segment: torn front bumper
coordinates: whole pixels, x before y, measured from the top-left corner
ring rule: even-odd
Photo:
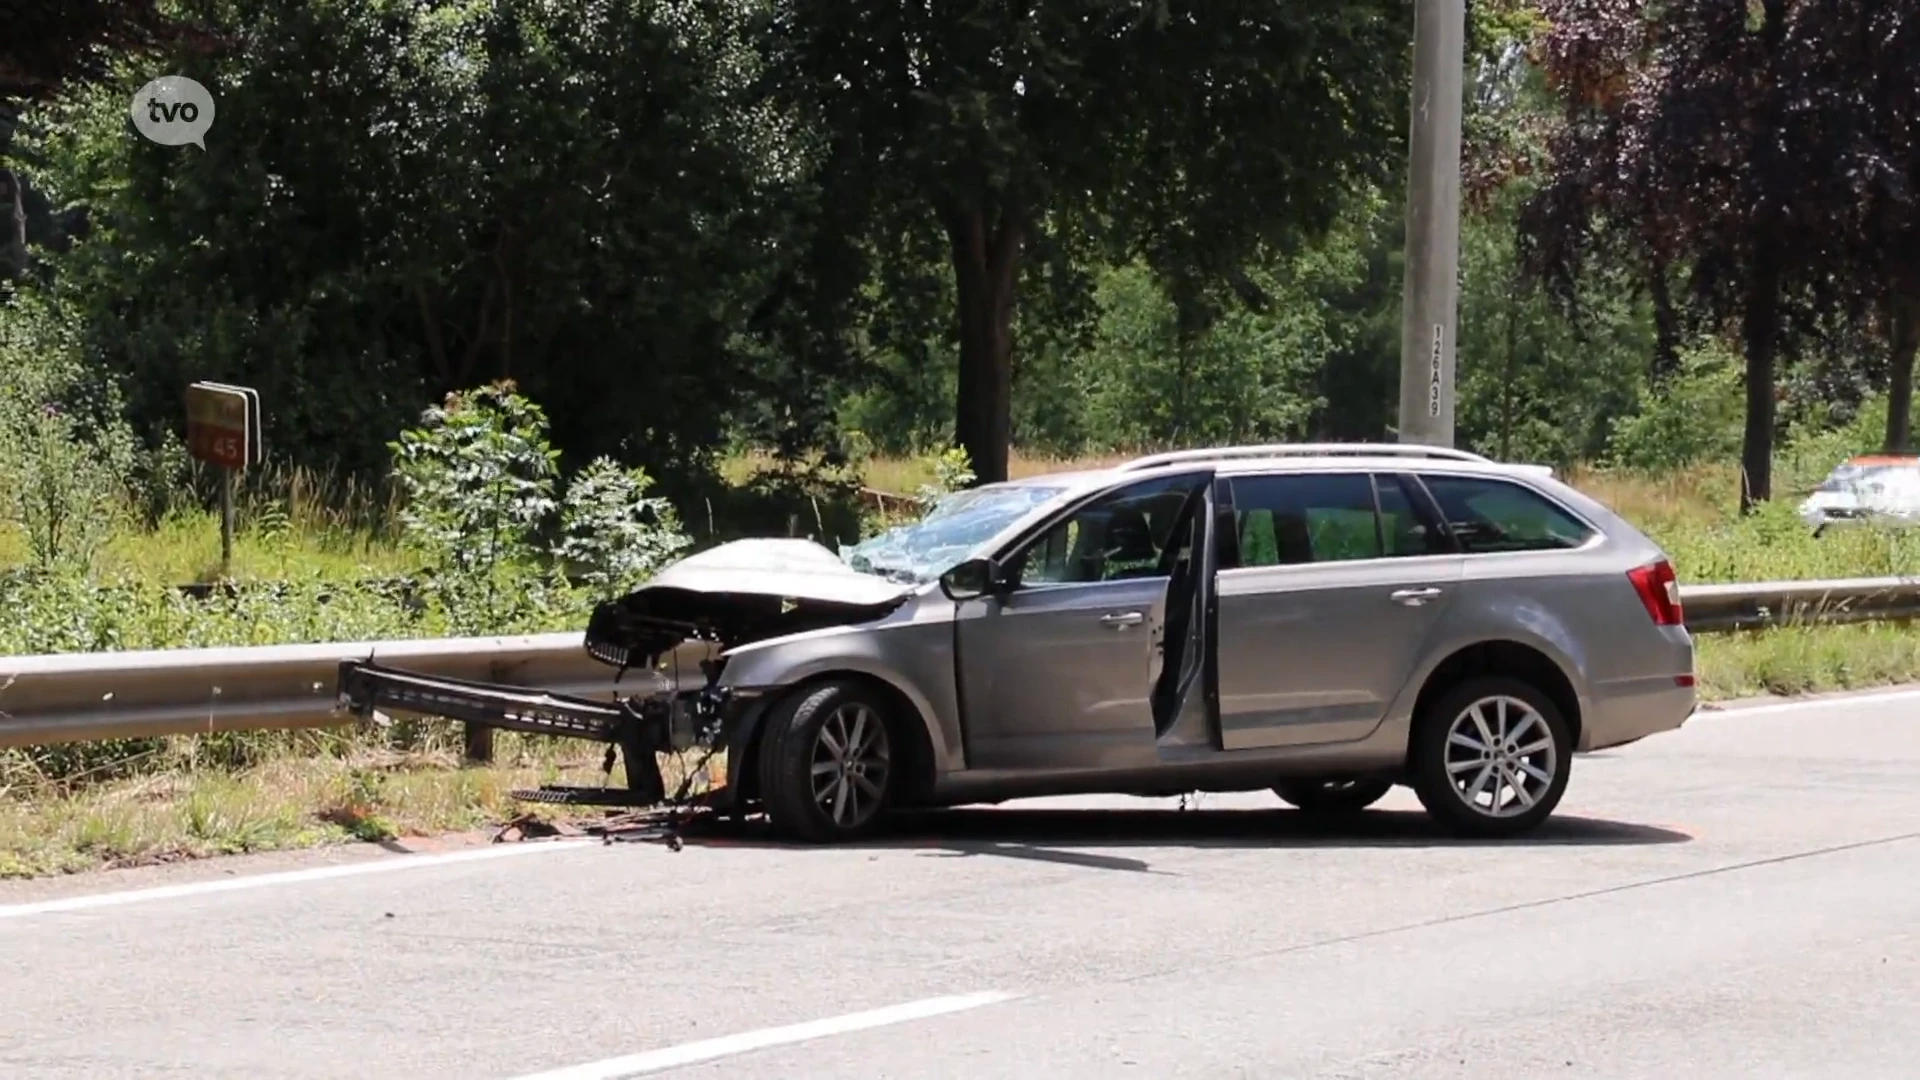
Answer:
[[[653,805],[668,799],[656,754],[724,748],[731,695],[726,689],[710,685],[694,690],[677,690],[661,681],[654,689],[609,702],[521,687],[423,674],[356,660],[342,661],[337,678],[338,707],[365,719],[377,711],[436,717],[531,734],[569,737],[608,744],[606,768],[610,773],[616,748],[624,766],[630,805]]]

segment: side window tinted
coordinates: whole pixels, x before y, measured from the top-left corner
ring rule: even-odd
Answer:
[[[1419,509],[1398,477],[1391,475],[1375,475],[1374,482],[1378,497],[1385,552],[1388,556],[1420,556],[1452,553],[1452,546],[1447,537],[1430,518],[1430,513]]]
[[[1096,499],[1056,524],[1015,558],[1009,568],[1020,585],[1097,582],[1160,575],[1162,559],[1189,495],[1206,482],[1205,477],[1175,476],[1130,485]]]
[[[1567,549],[1579,546],[1590,538],[1593,531],[1541,496],[1515,483],[1485,478],[1435,475],[1421,477],[1447,519],[1447,523],[1465,554]]]
[[[1343,474],[1296,474],[1234,478],[1232,485],[1241,566],[1251,567],[1375,558],[1382,554],[1370,476],[1364,473]]]

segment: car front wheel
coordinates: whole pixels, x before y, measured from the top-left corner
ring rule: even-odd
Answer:
[[[1428,813],[1445,828],[1459,835],[1488,838],[1516,836],[1535,828],[1554,811],[1568,784],[1573,746],[1569,726],[1552,699],[1531,684],[1510,678],[1483,677],[1466,680],[1443,693],[1417,718],[1409,762],[1415,791]]]
[[[803,689],[772,712],[761,743],[758,763],[762,801],[774,832],[782,838],[820,844],[856,839],[870,832],[890,803],[895,789],[894,740],[884,701],[859,683],[835,680]]]

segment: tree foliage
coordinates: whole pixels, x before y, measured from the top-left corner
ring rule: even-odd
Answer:
[[[1752,4],[1697,0],[1543,0],[1551,28],[1542,45],[1543,66],[1564,111],[1550,147],[1552,175],[1522,217],[1528,267],[1572,307],[1578,281],[1595,261],[1634,264],[1662,289],[1670,269],[1685,268],[1689,306],[1708,326],[1736,326],[1745,356],[1744,506],[1769,497],[1779,362],[1839,323],[1860,320],[1903,252],[1900,228],[1912,222],[1913,65],[1920,57],[1920,5],[1904,0],[1761,0]]]
[[[0,6],[0,87],[0,100],[43,100],[76,83],[98,81],[108,76],[116,60],[125,54],[197,38],[187,26],[165,16],[157,0],[7,0]]]
[[[1389,0],[1279,6],[1247,0],[1064,0],[1039,6],[996,0],[987,3],[875,4],[859,0],[773,0],[765,66],[772,95],[809,126],[809,158],[864,248],[898,280],[920,278],[936,256],[951,274],[958,346],[956,432],[984,481],[1004,478],[1010,437],[1015,315],[1020,284],[1050,272],[1064,293],[1088,295],[1073,273],[1097,252],[1125,261],[1138,256],[1169,281],[1186,312],[1264,246],[1287,248],[1330,227],[1349,189],[1382,178],[1400,154],[1411,9]]]
[[[262,389],[270,455],[367,476],[389,468],[388,440],[447,395],[509,377],[549,415],[559,474],[587,468],[569,562],[612,580],[630,575],[581,545],[621,534],[601,511],[658,524],[667,497],[706,535],[858,531],[842,459],[869,451],[941,454],[958,436],[984,480],[1005,469],[1005,451],[1074,455],[1223,440],[1391,437],[1399,362],[1409,4],[1394,0],[1275,5],[1107,0],[879,6],[836,0],[172,0],[160,9],[209,35],[99,53],[76,81],[27,110],[10,161],[25,175],[33,274],[0,308],[0,346],[36,373],[5,386],[5,469],[94,454],[140,490],[155,521],[173,496],[182,383],[212,377]],[[1852,423],[1874,388],[1899,394],[1920,326],[1913,303],[1914,70],[1912,0],[1786,0],[1754,6],[1578,0],[1477,0],[1470,8],[1461,284],[1460,440],[1506,457],[1665,464],[1719,451],[1728,379],[1714,337],[1770,341],[1760,433]],[[165,69],[207,82],[222,106],[206,152],[148,144],[127,124],[126,93]],[[737,448],[781,458],[746,485],[716,483],[716,459]],[[18,450],[47,437],[72,450],[66,458]],[[1892,407],[1887,441],[1902,442],[1907,407]],[[1713,432],[1686,433],[1686,415],[1714,416]],[[151,449],[131,448],[124,413]]]
[[[520,0],[477,5],[326,0],[192,0],[206,21],[250,28],[226,50],[183,67],[225,102],[203,155],[127,137],[123,98],[107,91],[50,116],[34,143],[58,199],[89,207],[97,235],[60,266],[62,291],[88,329],[88,350],[124,376],[139,411],[169,421],[181,384],[213,377],[260,388],[279,440],[357,470],[378,467],[381,443],[428,399],[497,378],[512,378],[553,412],[557,440],[583,459],[606,454],[697,469],[724,440],[742,402],[811,392],[752,339],[776,279],[793,270],[792,204],[780,126],[746,99],[753,60],[732,7],[700,0],[612,0],[580,8]]]

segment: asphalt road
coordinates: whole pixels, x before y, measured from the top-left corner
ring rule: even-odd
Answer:
[[[1270,797],[1211,798],[1185,814],[1136,800],[1080,800],[963,812],[907,823],[901,836],[865,849],[798,850],[761,846],[750,835],[669,852],[655,845],[495,845],[483,857],[335,852],[7,886],[0,894],[0,1075],[11,1078],[520,1078],[575,1066],[569,1080],[644,1074],[691,1078],[1273,1078],[1914,1078],[1920,1044],[1920,694],[1702,716],[1682,731],[1579,761],[1559,820],[1530,841],[1481,846],[1435,839],[1405,792],[1344,832],[1316,832]],[[98,898],[134,886],[172,890]]]

